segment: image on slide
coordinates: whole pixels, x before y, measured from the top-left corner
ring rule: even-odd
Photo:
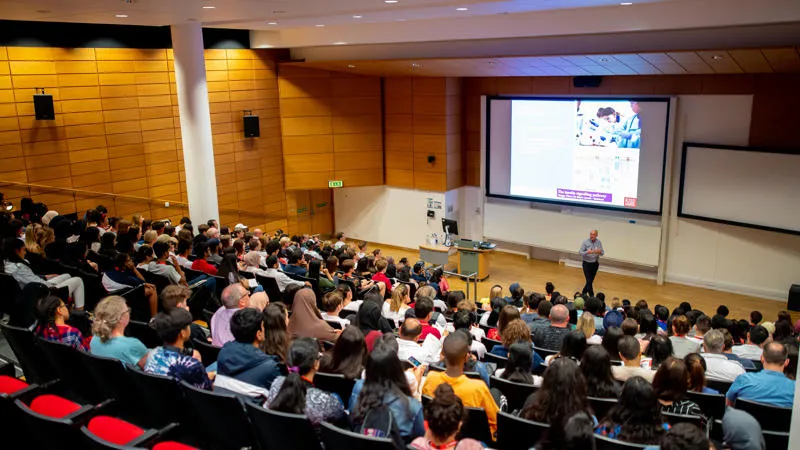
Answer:
[[[634,101],[601,99],[595,100],[582,99],[573,101],[529,100],[516,100],[512,102],[511,176],[510,193],[527,197],[631,208],[637,208],[640,157],[641,125],[638,103]]]

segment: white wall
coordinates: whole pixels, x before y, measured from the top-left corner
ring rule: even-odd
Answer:
[[[350,238],[414,249],[425,242],[428,235],[432,233],[442,233],[441,220],[446,210],[445,194],[440,192],[431,192],[385,186],[371,186],[334,189],[334,208],[336,229],[345,233]],[[426,218],[428,197],[441,203],[443,209],[435,211],[435,218]]]
[[[748,294],[785,301],[791,284],[800,282],[800,237],[796,236],[708,222],[677,218],[677,207],[681,158],[682,152],[676,150],[673,169],[673,199],[670,212],[670,225],[667,248],[666,281],[700,286],[727,291]],[[684,142],[694,142],[733,145],[748,145],[752,100],[749,96],[681,96],[679,108],[677,146]]]

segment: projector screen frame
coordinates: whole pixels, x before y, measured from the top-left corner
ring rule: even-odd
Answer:
[[[485,148],[484,157],[485,170],[484,183],[484,197],[493,198],[529,203],[538,203],[571,207],[599,209],[600,210],[660,216],[664,215],[664,191],[666,180],[668,148],[671,135],[671,113],[673,97],[667,96],[642,96],[606,95],[486,95],[485,99],[485,131],[484,144]],[[500,194],[494,194],[490,192],[491,156],[491,105],[493,100],[526,100],[565,101],[588,100],[595,101],[610,100],[615,101],[624,100],[640,102],[667,103],[666,115],[668,119],[665,128],[663,148],[659,206],[657,211],[577,202],[564,201],[534,197],[517,196]]]
[[[677,217],[681,218],[704,221],[721,224],[748,228],[794,235],[800,235],[800,231],[769,226],[716,218],[692,214],[683,213],[684,187],[687,155],[689,147],[723,150],[756,152],[761,153],[783,154],[796,155],[797,153],[792,151],[780,149],[749,146],[741,146],[714,144],[708,144],[692,142],[684,142],[682,146],[678,198]]]

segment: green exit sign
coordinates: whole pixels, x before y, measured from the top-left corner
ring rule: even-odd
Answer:
[[[329,188],[339,188],[343,187],[343,181],[341,180],[329,180],[328,184]]]

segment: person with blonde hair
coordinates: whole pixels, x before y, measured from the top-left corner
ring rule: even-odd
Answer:
[[[407,285],[399,284],[392,293],[391,298],[384,302],[382,310],[382,316],[387,319],[392,320],[396,327],[405,320],[405,314],[409,307],[408,305],[411,301],[409,289]]]
[[[34,253],[40,255],[45,256],[45,248],[47,244],[55,241],[55,236],[53,230],[49,227],[38,224],[31,224],[27,226],[25,233],[25,242],[28,253]]]
[[[135,338],[124,336],[125,329],[130,321],[130,309],[122,296],[109,296],[102,300],[96,307],[94,311],[94,321],[92,327],[93,336],[90,345],[90,352],[94,355],[117,359],[129,365],[136,365],[147,356],[147,349],[142,342]]]
[[[588,344],[602,344],[602,337],[596,334],[596,329],[594,320],[594,316],[590,313],[585,310],[578,320],[577,329],[582,332],[585,336]]]

